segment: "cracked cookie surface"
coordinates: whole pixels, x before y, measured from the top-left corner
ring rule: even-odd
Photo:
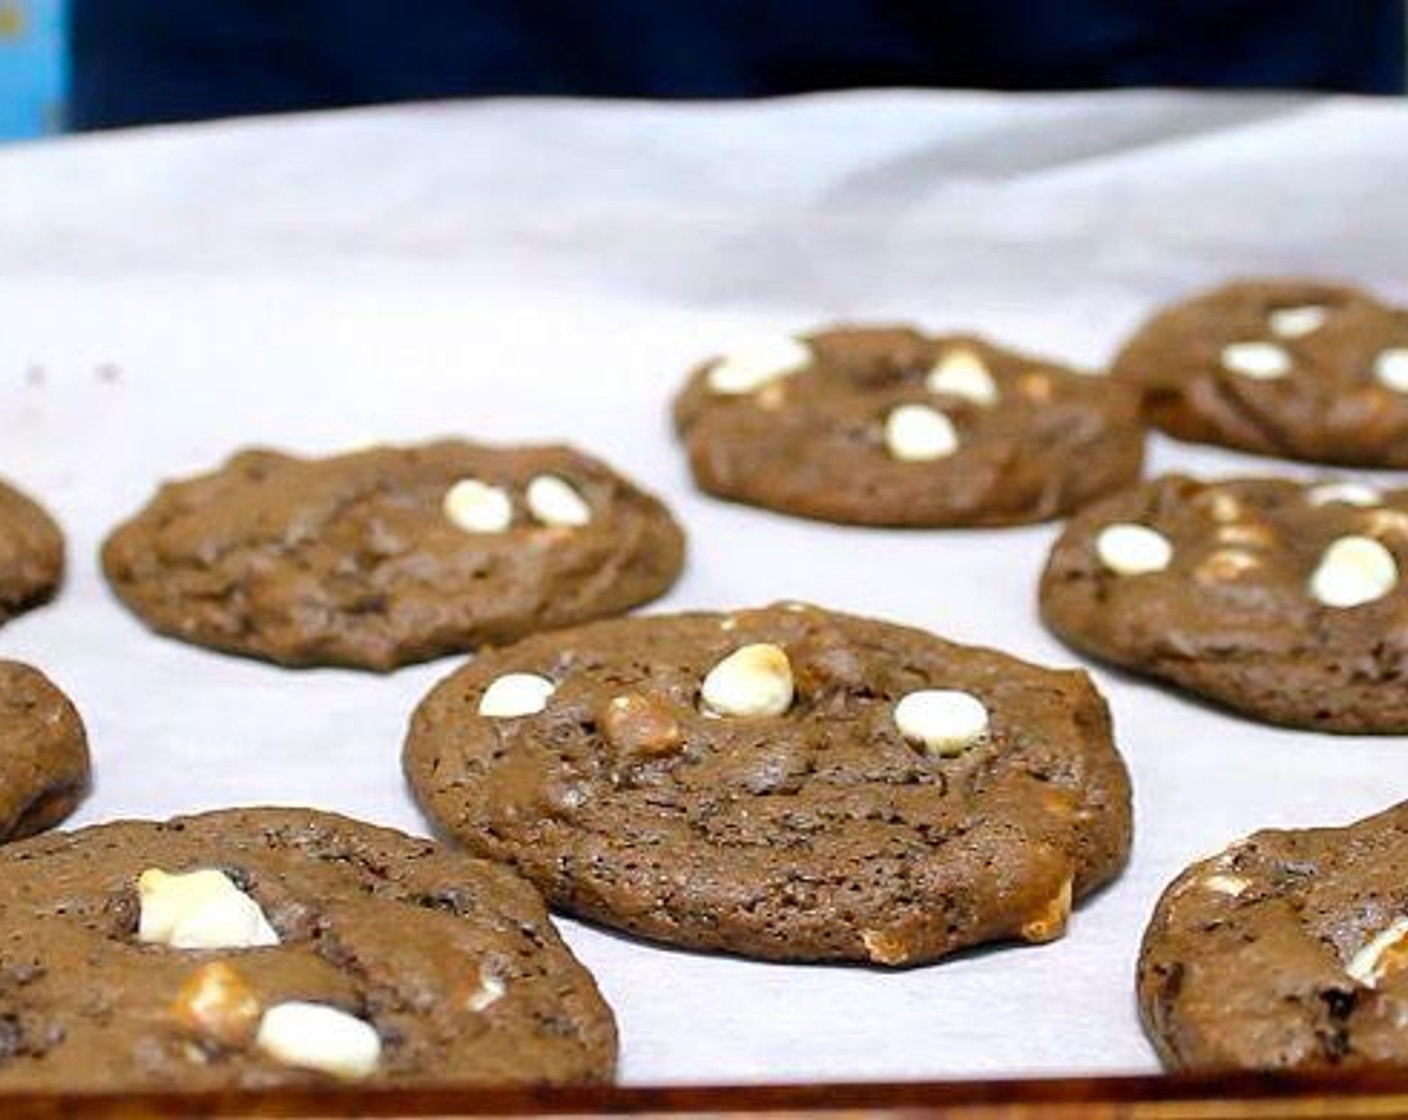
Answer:
[[[406,772],[423,807],[442,827],[476,852],[512,862],[563,911],[672,944],[775,960],[854,960],[894,966],[924,963],[966,946],[1005,939],[1048,940],[1063,933],[1072,902],[1117,874],[1131,839],[1129,788],[1124,766],[1112,743],[1106,706],[1084,673],[1042,669],[993,651],[955,645],[918,630],[793,604],[727,614],[695,613],[599,622],[485,653],[437,685],[413,716],[405,752]]]
[[[302,809],[224,810],[165,822],[125,821],[39,837],[0,848],[0,1089],[58,1090],[205,1089],[329,1084],[330,1075],[279,1057],[303,1049],[314,1062],[336,1044],[336,1037],[296,1037],[279,1049],[256,1043],[253,1026],[275,1008],[315,1006],[336,1021],[356,1020],[380,1050],[373,1067],[359,1077],[363,1084],[461,1084],[604,1081],[614,1074],[615,1025],[591,978],[560,941],[536,892],[508,869],[344,817]],[[149,941],[143,889],[154,870],[164,882],[198,869],[214,870],[267,920],[269,936],[249,947],[181,948]]]
[[[1140,388],[1150,422],[1176,437],[1284,458],[1355,466],[1408,468],[1408,310],[1389,306],[1358,288],[1309,280],[1241,280],[1174,304],[1145,323],[1122,349],[1113,366],[1115,378]]]
[[[1145,439],[1134,392],[1103,377],[1082,375],[1053,361],[1013,352],[973,335],[929,336],[907,327],[849,327],[826,329],[718,358],[695,370],[674,404],[674,419],[698,487],[709,493],[740,502],[830,522],[899,527],[1009,525],[1048,520],[1139,477]]]
[[[62,581],[64,569],[64,541],[60,530],[48,513],[34,501],[11,486],[0,481],[0,624],[20,613],[49,599]]]
[[[1176,1070],[1348,1068],[1408,1062],[1408,1042],[1401,1026],[1408,1011],[1408,896],[1403,869],[1408,857],[1408,804],[1403,804],[1343,828],[1262,831],[1187,869],[1164,891],[1146,931],[1138,965],[1138,999],[1144,1026],[1166,1066]]]
[[[90,763],[84,726],[71,701],[40,672],[22,663],[0,659],[0,840],[20,839],[53,826],[70,814],[89,786]]]
[[[293,666],[338,665],[381,670],[622,611],[662,594],[678,577],[683,561],[683,534],[663,505],[598,461],[563,446],[499,448],[453,440],[415,447],[388,447],[312,460],[263,450],[242,451],[214,473],[164,486],[148,506],[112,533],[103,549],[103,568],[115,592],[154,630],[190,642]]]
[[[1408,491],[1374,489],[1359,483],[1242,479],[1209,482],[1171,474],[1093,504],[1073,518],[1053,548],[1041,581],[1040,604],[1045,624],[1073,648],[1170,683],[1269,723],[1344,733],[1404,733],[1408,725],[1408,588],[1400,574],[1408,562]]]

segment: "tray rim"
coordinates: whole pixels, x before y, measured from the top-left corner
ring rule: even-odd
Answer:
[[[1196,1117],[1408,1115],[1408,1069],[1371,1068],[1350,1071],[1258,1072],[924,1081],[770,1083],[741,1085],[599,1086],[364,1088],[354,1086],[250,1091],[106,1093],[0,1093],[0,1114],[12,1120],[48,1120],[76,1116],[114,1117],[243,1116],[274,1117],[397,1117],[626,1115],[641,1116],[729,1115],[834,1117],[930,1115],[1015,1118],[1060,1115],[1104,1117],[1163,1116]]]

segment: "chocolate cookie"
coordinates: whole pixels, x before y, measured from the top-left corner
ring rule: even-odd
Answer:
[[[1115,495],[1078,513],[1053,549],[1041,582],[1041,611],[1046,624],[1072,647],[1147,675],[1168,681],[1266,722],[1326,731],[1354,733],[1408,733],[1408,587],[1400,583],[1408,561],[1408,490],[1381,491],[1356,483],[1302,483],[1271,478],[1207,483],[1172,474]]]
[[[1182,302],[1154,316],[1128,343],[1114,364],[1115,377],[1142,388],[1150,421],[1176,437],[1285,458],[1352,465],[1408,468],[1408,311],[1384,305],[1366,293],[1350,287],[1300,280],[1239,281]]]
[[[893,526],[1009,525],[1049,519],[1138,478],[1145,436],[1137,420],[1137,396],[1103,378],[1084,376],[1044,359],[1017,354],[970,335],[925,336],[909,328],[842,328],[774,341],[709,362],[694,373],[675,403],[675,420],[699,488],[724,498],[831,522]]]
[[[1408,802],[1347,827],[1260,832],[1189,868],[1164,892],[1145,935],[1138,968],[1139,1003],[1145,1028],[1166,1065],[1173,1069],[1307,1069],[1408,1063],[1408,903]]]
[[[73,810],[89,786],[90,766],[85,731],[77,711],[67,697],[37,670],[17,662],[0,660],[0,841],[28,836],[57,824]]]
[[[50,516],[36,502],[0,481],[0,625],[17,614],[50,598],[62,580],[64,565],[64,545],[61,532]]]
[[[114,589],[151,627],[172,637],[294,666],[339,665],[381,670],[626,610],[665,592],[681,571],[684,537],[664,506],[597,461],[566,447],[502,448],[449,440],[415,448],[381,448],[324,459],[305,459],[263,450],[241,452],[212,474],[166,485],[146,508],[112,534],[103,550],[103,567]]]
[[[671,944],[777,960],[858,960],[893,966],[921,964],[966,946],[1002,939],[1050,940],[1063,934],[1073,901],[1113,877],[1125,862],[1131,835],[1127,773],[1111,741],[1107,709],[1084,673],[1044,670],[990,650],[961,647],[916,630],[793,604],[731,614],[696,613],[609,621],[530,639],[483,655],[439,684],[415,711],[404,759],[412,787],[431,816],[473,851],[512,862],[565,911]]]
[[[347,1081],[400,1084],[605,1081],[612,1077],[616,1050],[614,1023],[592,980],[559,939],[536,892],[509,870],[388,830],[311,809],[254,809],[217,812],[163,822],[126,821],[32,839],[0,849],[0,1090],[91,1090],[255,1088]]]

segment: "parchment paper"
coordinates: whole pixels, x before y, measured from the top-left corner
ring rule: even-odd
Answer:
[[[1076,660],[1036,624],[1034,585],[1054,529],[909,533],[832,529],[705,500],[692,492],[666,421],[667,400],[688,365],[754,330],[797,329],[842,316],[980,328],[1014,344],[1097,366],[1155,303],[1235,273],[1311,272],[1348,277],[1408,298],[1408,106],[1390,102],[1133,94],[1043,97],[876,92],[726,107],[506,102],[402,108],[103,136],[0,151],[0,471],[44,498],[68,530],[72,571],[59,601],[0,630],[0,653],[42,665],[81,705],[95,748],[98,784],[76,823],[250,803],[313,804],[424,832],[399,775],[399,744],[410,707],[455,659],[379,677],[340,671],[290,672],[153,638],[106,593],[94,557],[104,531],[147,499],[159,479],[211,466],[236,447],[257,442],[309,451],[454,433],[506,441],[565,437],[605,456],[668,498],[692,535],[688,574],[662,607],[735,606],[793,597],[896,619],[1056,665]],[[1408,796],[1408,742],[1325,737],[1259,727],[1109,671],[1098,669],[1136,785],[1137,849],[1125,877],[1081,910],[1061,943],[978,952],[915,971],[769,966],[653,948],[563,921],[565,933],[620,1014],[624,1079],[635,1082],[980,1076],[1153,1069],[1134,1014],[1131,973],[1143,923],[1161,886],[1188,861],[1260,826],[1340,823]],[[1298,469],[1156,440],[1151,467],[1218,471]]]

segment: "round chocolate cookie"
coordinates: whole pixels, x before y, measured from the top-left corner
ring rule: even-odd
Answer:
[[[36,838],[0,849],[0,1090],[60,1091],[255,1088],[348,1081],[405,1085],[604,1081],[613,1077],[617,1041],[612,1017],[589,975],[560,941],[536,892],[509,870],[395,832],[326,813],[290,808],[221,811],[164,822],[125,821]]]
[[[1408,1063],[1408,887],[1408,802],[1346,827],[1260,832],[1189,868],[1163,893],[1145,935],[1138,967],[1138,997],[1144,1028],[1170,1069],[1308,1069]]]
[[[1139,477],[1144,443],[1135,394],[1105,378],[1082,375],[1044,359],[1013,353],[971,335],[927,336],[909,328],[840,328],[781,339],[708,362],[694,373],[675,403],[675,420],[699,488],[724,498],[830,522],[890,526],[966,526],[1019,524],[1052,518]]]
[[[1177,304],[1153,317],[1127,344],[1113,365],[1116,377],[1143,389],[1147,415],[1156,426],[1179,438],[1292,459],[1352,465],[1408,468],[1408,311],[1390,307],[1357,289],[1308,280],[1239,281]]]
[[[164,486],[148,506],[110,536],[103,550],[104,569],[116,593],[154,629],[188,641],[293,666],[338,665],[381,670],[626,610],[663,593],[680,574],[684,536],[662,504],[595,460],[566,447],[498,448],[452,440],[411,448],[387,447],[315,460],[260,450],[244,451],[211,474]]]
[[[25,837],[55,825],[71,813],[89,786],[90,766],[85,730],[78,713],[66,696],[39,671],[18,662],[0,660],[0,841]]]
[[[1047,941],[1063,934],[1073,901],[1113,877],[1125,862],[1130,840],[1130,795],[1124,764],[1112,745],[1106,706],[1084,673],[1045,670],[993,651],[957,646],[920,631],[794,604],[729,614],[697,613],[609,621],[542,636],[486,653],[439,684],[417,708],[406,745],[405,764],[414,791],[433,819],[477,853],[511,861],[564,911],[672,944],[775,960],[858,960],[896,967],[924,963],[966,946],[1004,939]]]
[[[64,544],[61,532],[50,516],[35,501],[0,481],[0,625],[17,614],[50,598],[62,580],[64,568]]]
[[[1180,686],[1267,722],[1317,730],[1353,733],[1408,733],[1408,585],[1401,582],[1408,565],[1408,490],[1380,491],[1358,483],[1247,479],[1208,483],[1172,474],[1095,503],[1073,518],[1051,553],[1041,584],[1041,612],[1049,628],[1078,650]]]

